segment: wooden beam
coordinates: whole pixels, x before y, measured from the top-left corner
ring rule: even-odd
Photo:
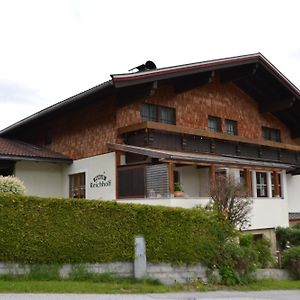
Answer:
[[[259,108],[261,113],[272,112],[270,113],[281,111],[288,109],[292,107],[296,100],[295,97],[291,97],[293,98],[289,98],[277,100],[265,101],[260,103]]]
[[[216,181],[216,166],[214,165],[210,165],[209,170],[210,185],[210,189],[213,189],[215,187]]]
[[[279,181],[279,173],[275,171],[273,171],[274,187],[274,197],[280,197]]]
[[[252,189],[251,174],[249,169],[248,168],[244,168],[244,173],[245,183],[245,187],[248,195],[251,196],[252,194]]]
[[[172,195],[174,194],[174,164],[172,163],[168,163],[168,170],[169,186],[169,194]]]

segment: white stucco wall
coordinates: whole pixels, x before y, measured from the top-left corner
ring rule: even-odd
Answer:
[[[209,181],[209,169],[207,168],[198,168],[195,166],[186,166],[182,167],[178,167],[174,169],[179,172],[180,180],[184,193],[187,198],[200,197],[207,197],[209,193],[208,191]]]
[[[254,198],[253,208],[251,212],[251,225],[250,230],[253,229],[272,228],[280,226],[283,227],[289,227],[288,212],[288,203],[286,199],[278,198]]]
[[[253,200],[253,207],[250,215],[250,219],[251,227],[247,228],[250,230],[270,228],[274,228],[279,226],[283,227],[287,227],[289,225],[288,218],[288,210],[287,201],[281,198],[258,198]],[[144,199],[138,199],[118,200],[119,203],[133,203],[137,204],[158,205],[174,207],[192,208],[198,205],[205,206],[209,202],[209,198],[205,197],[201,197],[197,198],[178,198]]]
[[[300,175],[295,175],[293,176],[289,174],[285,177],[287,177],[287,186],[288,202],[289,212],[300,212]]]
[[[182,185],[183,190],[186,196],[191,197],[198,197],[200,193],[200,189],[199,181],[200,183],[199,170],[194,166],[186,166],[182,167],[176,168],[180,175],[180,182]]]
[[[63,197],[62,174],[62,165],[53,163],[49,163],[28,161],[17,161],[15,167],[15,176],[24,182],[26,189],[26,194],[44,197]]]
[[[73,161],[73,164],[67,167],[63,171],[63,180],[64,192],[63,190],[64,197],[69,197],[69,175],[85,172],[86,178],[86,199],[90,199],[109,200],[116,199],[116,167],[115,152],[105,154],[78,160]],[[95,177],[99,175],[103,175],[106,177],[106,181],[99,180]],[[104,182],[103,186],[101,182]],[[106,186],[104,185],[109,184]]]
[[[196,198],[178,198],[174,197],[176,198],[156,198],[136,199],[127,199],[117,200],[118,203],[128,203],[137,204],[154,205],[158,205],[171,207],[175,207],[188,208],[186,209],[192,208],[199,205],[205,206],[208,202],[210,200],[206,197]]]

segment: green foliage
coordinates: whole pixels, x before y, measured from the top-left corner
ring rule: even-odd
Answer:
[[[227,243],[224,248],[223,253],[223,259],[220,264],[220,273],[222,280],[223,284],[227,285],[242,284],[248,283],[252,279],[251,274],[255,271],[256,267],[257,256],[251,244],[246,244],[242,245],[237,243],[236,241],[232,241]]]
[[[300,246],[300,222],[298,226],[298,224],[293,227],[289,227],[285,228],[281,227],[276,228],[276,238],[281,250],[282,250],[286,249],[288,245],[291,246]]]
[[[22,181],[17,178],[13,176],[4,176],[6,177],[0,176],[0,193],[19,195],[24,195],[25,193],[25,187]]]
[[[142,205],[120,204],[110,201],[98,201],[71,199],[49,199],[34,197],[0,195],[0,261],[10,262],[49,264],[99,262],[132,261],[134,257],[134,237],[139,234],[145,235],[147,250],[147,258],[149,262],[194,263],[201,261],[209,265],[214,262],[225,242],[234,235],[235,229],[212,212],[208,212],[201,209],[193,210]]]
[[[253,281],[253,272],[259,267],[265,267],[269,266],[272,261],[272,258],[269,241],[263,239],[259,241],[253,241],[253,236],[250,234],[241,234],[239,237],[239,243],[237,239],[228,241],[220,251],[219,260],[216,267],[219,267],[220,274],[223,284],[228,285],[242,284],[246,284]]]
[[[270,241],[264,238],[254,242],[253,246],[257,256],[257,264],[258,268],[266,268],[271,266],[275,264],[274,257],[272,256],[271,249],[271,245]]]
[[[182,184],[179,182],[175,182],[174,185],[174,191],[183,191],[182,188]]]
[[[296,279],[300,279],[300,246],[294,246],[296,247],[292,247],[289,249],[284,251],[283,256],[283,266],[289,270],[293,275]]]

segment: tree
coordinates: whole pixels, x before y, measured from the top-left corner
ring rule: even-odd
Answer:
[[[211,209],[213,209],[224,216],[228,221],[239,229],[239,230],[247,228],[250,224],[250,217],[249,215],[251,211],[253,201],[249,196],[244,186],[236,182],[233,176],[218,176],[210,191],[210,195],[211,199],[208,206]]]

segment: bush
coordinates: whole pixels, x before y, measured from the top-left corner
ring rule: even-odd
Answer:
[[[281,250],[283,250],[287,249],[287,246],[300,246],[300,224],[299,226],[298,224],[293,227],[289,227],[285,228],[281,227],[276,228],[276,238],[278,243]]]
[[[25,193],[25,187],[22,181],[17,178],[13,176],[5,176],[7,177],[0,176],[0,193],[10,194],[19,195],[24,195]]]
[[[134,261],[134,236],[141,234],[145,236],[147,251],[147,259],[151,262],[191,263],[203,262],[209,266],[215,261],[219,251],[226,241],[234,236],[235,230],[231,225],[219,219],[215,213],[199,209],[195,210],[128,204],[118,204],[112,201],[99,201],[72,199],[49,199],[43,198],[9,195],[2,194],[0,198],[0,261],[10,262],[48,264],[63,263],[86,263],[124,261]]]
[[[252,279],[252,273],[256,270],[257,262],[257,255],[253,247],[253,239],[251,235],[241,235],[239,241],[233,241],[227,242],[224,246],[220,260],[218,265],[223,284],[227,285],[244,284],[249,283]]]
[[[256,253],[257,257],[257,267],[260,268],[265,268],[269,267],[275,263],[274,259],[271,252],[271,245],[270,241],[264,238],[258,240],[253,243],[253,248]]]
[[[268,240],[264,239],[254,242],[252,234],[240,234],[239,240],[235,239],[236,240],[227,241],[220,252],[219,259],[216,265],[219,269],[222,283],[226,285],[246,284],[254,280],[253,275],[254,271],[258,268],[269,266],[273,261],[271,253],[270,244]]]
[[[289,249],[284,251],[283,256],[283,266],[289,270],[293,275],[296,279],[300,279],[300,246],[296,246],[298,247],[293,247]]]

